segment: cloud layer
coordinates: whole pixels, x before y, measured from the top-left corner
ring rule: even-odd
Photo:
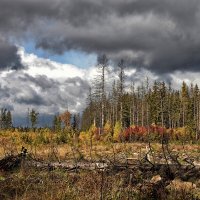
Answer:
[[[40,116],[48,115],[52,115],[63,112],[68,109],[72,112],[81,112],[84,108],[86,104],[86,100],[89,89],[90,72],[92,74],[92,69],[87,71],[71,65],[63,64],[54,62],[47,59],[40,58],[32,54],[28,54],[24,52],[24,49],[20,49],[19,54],[22,63],[25,67],[22,69],[17,71],[12,69],[5,71],[0,71],[0,107],[3,107],[13,111],[15,118],[21,120],[17,120],[17,124],[26,123],[25,119],[27,115],[27,110],[33,108],[40,112]]]
[[[128,60],[130,65],[139,69],[144,68],[151,70],[159,74],[170,73],[176,70],[195,71],[199,71],[200,58],[199,54],[200,44],[200,1],[196,0],[147,0],[85,0],[81,1],[75,0],[27,0],[29,1],[21,0],[2,0],[0,3],[0,34],[7,39],[11,38],[18,42],[25,39],[34,38],[36,46],[51,52],[60,54],[70,49],[76,49],[91,53],[107,53],[113,60],[117,60],[123,57]]]
[[[0,70],[11,69],[17,70],[23,68],[23,64],[22,66],[20,55],[18,53],[18,47],[12,44],[0,37]]]

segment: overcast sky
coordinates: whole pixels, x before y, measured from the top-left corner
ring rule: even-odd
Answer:
[[[151,79],[171,81],[174,87],[178,87],[184,79],[187,83],[200,83],[200,4],[200,0],[100,0],[0,0],[0,106],[9,108],[18,116],[23,115],[28,108],[34,108],[41,113],[51,114],[64,111],[67,107],[73,112],[81,112],[84,108],[89,86],[94,76],[97,55],[105,52],[113,64],[122,58],[126,60],[127,66],[127,80],[137,82],[147,76]],[[115,78],[116,74],[114,66],[110,71]]]

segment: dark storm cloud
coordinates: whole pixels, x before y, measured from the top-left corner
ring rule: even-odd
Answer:
[[[34,83],[34,85],[38,87],[42,90],[47,90],[52,89],[53,86],[58,85],[60,84],[56,81],[47,77],[48,76],[43,75],[39,75],[35,77],[32,76],[26,73],[25,72],[24,76],[20,77],[19,79],[24,82],[29,82]]]
[[[9,0],[2,0],[0,3],[0,31],[2,35],[6,35],[20,41],[30,37],[35,40],[36,46],[52,52],[60,54],[69,49],[76,49],[88,52],[105,53],[115,61],[124,58],[128,61],[129,65],[139,68],[145,68],[159,74],[169,73],[176,70],[199,71],[200,58],[199,54],[200,44],[200,1],[198,0],[136,0],[44,0],[17,0],[13,1]]]
[[[42,105],[46,105],[46,101],[40,96],[42,95],[36,94],[38,93],[32,91],[31,95],[27,96],[17,97],[15,100],[15,102],[22,104],[36,106],[36,105],[38,106]]]
[[[14,45],[10,44],[9,42],[5,40],[0,37],[0,70],[6,69],[10,69],[17,70],[23,68],[23,64],[22,66],[21,61],[19,54],[18,56],[18,48]]]

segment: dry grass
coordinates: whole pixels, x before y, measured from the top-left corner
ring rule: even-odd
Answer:
[[[88,199],[93,200],[100,199],[102,186],[102,194],[104,199],[163,199],[200,199],[200,183],[195,178],[194,185],[180,180],[176,181],[172,181],[168,188],[161,185],[153,185],[150,181],[155,174],[150,174],[144,173],[139,170],[132,170],[104,172],[102,181],[102,173],[97,171],[80,171],[77,173],[70,173],[64,170],[47,171],[28,167],[21,167],[20,169],[10,172],[0,172],[0,199],[4,200],[9,200],[13,199],[20,200],[30,200],[34,199],[41,200],[68,200],[79,199],[83,200]],[[56,135],[49,135],[49,133],[44,133],[42,140],[48,140],[48,143],[43,143],[39,140],[42,137],[38,133],[0,132],[0,158],[2,158],[7,154],[16,154],[20,152],[22,145],[28,149],[29,154],[38,159],[49,161],[54,161],[79,160],[84,159],[89,161],[93,159],[97,160],[106,158],[111,159],[115,157],[119,158],[129,158],[137,156],[145,156],[147,143],[116,143],[97,141],[92,141],[92,147],[89,142],[71,141],[67,144],[57,144],[55,141]],[[182,156],[187,152],[191,157],[199,158],[200,146],[196,145],[187,144],[183,146],[180,144],[170,144],[170,150]],[[161,144],[156,143],[152,143],[153,152],[162,153]],[[30,142],[25,142],[21,134],[28,134],[33,140]],[[158,194],[155,190],[154,186],[159,186]],[[43,137],[50,137],[45,139]]]
[[[5,200],[13,200],[11,199],[20,200],[72,200],[93,200],[100,199],[101,194],[104,199],[116,200],[117,199],[122,200],[126,199],[141,200],[150,200],[163,199],[170,200],[174,199],[179,200],[183,199],[188,200],[194,199],[198,200],[200,196],[198,197],[200,188],[196,183],[184,182],[180,180],[172,181],[170,185],[166,187],[160,182],[154,184],[149,180],[153,180],[152,175],[148,178],[138,170],[132,171],[128,170],[119,172],[103,172],[103,182],[102,179],[102,173],[97,171],[79,171],[79,173],[70,173],[61,170],[57,171],[57,170],[50,172],[28,168],[30,169],[22,169],[9,173],[1,173],[0,177],[0,199]]]
[[[31,144],[23,142],[16,133],[12,134],[0,137],[0,158],[3,158],[7,154],[17,153],[20,152],[22,146],[24,146],[29,150],[27,151],[35,157],[45,160],[50,159],[62,161],[68,159],[74,159],[73,149],[75,152],[77,157],[83,158],[87,160],[96,159],[103,157],[113,157],[113,155],[119,155],[121,154],[127,157],[134,157],[134,154],[140,154],[144,155],[146,152],[147,143],[137,143],[139,142],[131,143],[106,143],[95,141],[93,142],[92,147],[83,143],[67,144],[57,144],[54,142],[46,144],[42,144],[32,143]],[[198,162],[200,150],[200,145],[190,144],[185,144],[184,147],[180,144],[170,144],[169,146],[171,151],[180,155],[180,157],[184,155],[186,151],[191,157],[195,157]],[[152,147],[155,152],[162,152],[161,144],[157,143],[151,143]]]

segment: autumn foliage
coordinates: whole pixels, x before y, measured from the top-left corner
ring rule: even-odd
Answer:
[[[149,139],[161,139],[162,136],[164,136],[166,137],[168,133],[167,132],[166,128],[165,128],[158,126],[153,125],[149,127],[139,126],[134,126],[124,129],[122,136],[125,141],[135,141],[133,140],[142,141],[147,141]]]
[[[64,123],[65,127],[70,127],[70,125],[71,113],[68,111],[64,112],[64,113],[60,115],[61,121]]]

